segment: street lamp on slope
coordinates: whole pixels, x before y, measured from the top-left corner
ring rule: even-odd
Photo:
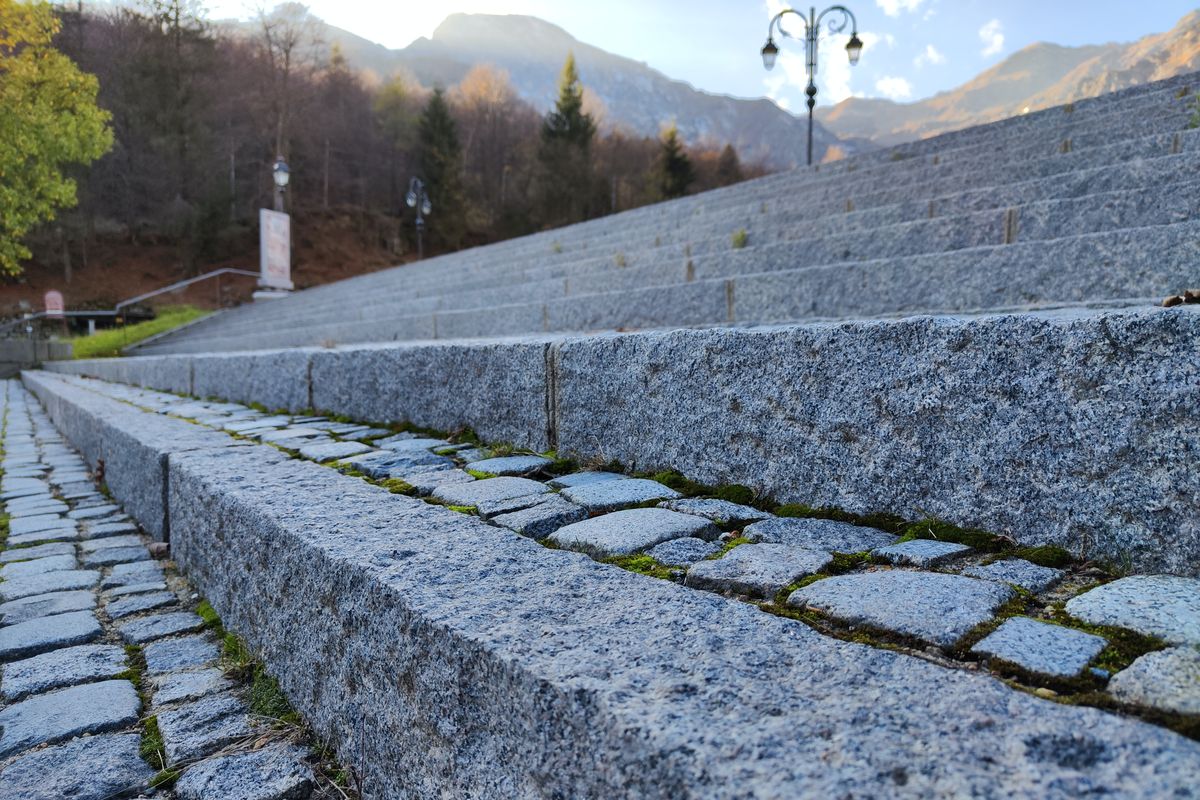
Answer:
[[[406,201],[408,206],[416,209],[416,218],[415,222],[418,242],[418,252],[419,258],[423,258],[423,234],[425,223],[424,217],[432,212],[432,206],[424,183],[420,178],[414,177],[410,181],[410,185],[406,197]]]
[[[791,14],[800,18],[805,26],[804,38],[806,45],[806,69],[808,84],[806,89],[808,114],[807,164],[811,167],[813,158],[813,112],[816,102],[817,88],[815,84],[815,76],[817,69],[818,43],[821,26],[826,16],[831,13],[839,15],[829,21],[828,29],[831,34],[841,33],[849,25],[852,33],[845,49],[851,66],[858,63],[864,45],[857,35],[857,24],[853,13],[842,5],[834,5],[818,14],[812,7],[808,16],[791,8],[785,9],[774,16],[768,25],[768,39],[761,51],[764,66],[768,71],[774,67],[779,50],[774,41],[775,31],[782,37],[798,39],[783,28],[781,20],[786,15]]]
[[[284,193],[289,182],[290,176],[290,171],[288,166],[282,155],[278,155],[272,167],[273,180],[275,185],[274,198],[274,210],[278,212],[284,212]]]

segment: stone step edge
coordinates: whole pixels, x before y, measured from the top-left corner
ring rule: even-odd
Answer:
[[[726,599],[628,573],[491,528],[477,520],[397,495],[262,446],[238,446],[219,450],[166,451],[172,554],[229,627],[258,649],[293,703],[322,735],[339,742],[378,796],[413,797],[444,793],[481,796],[752,797],[842,791],[879,795],[895,788],[898,774],[920,774],[928,792],[952,793],[965,782],[1014,787],[1035,773],[1052,797],[1081,774],[1115,791],[1141,796],[1187,786],[1200,765],[1200,746],[1169,732],[1091,709],[1055,705],[1018,693],[987,677],[946,671],[915,658],[824,638],[802,626]],[[124,442],[125,432],[142,430],[150,414],[38,372],[23,376],[67,438],[144,451],[164,446],[152,437]],[[1058,740],[1105,751],[1105,759],[1068,764],[1045,754]],[[858,744],[840,748],[837,768],[822,765],[831,740]],[[1019,746],[995,749],[995,726]],[[945,740],[945,729],[978,732]],[[194,425],[167,419],[181,435]]]
[[[1191,376],[1163,368],[1200,336],[1200,308],[1072,309],[975,317],[919,317],[795,325],[406,343],[49,363],[49,370],[295,411],[315,408],[364,420],[405,422],[440,430],[474,429],[481,437],[588,461],[614,459],[642,471],[671,468],[708,485],[744,484],[784,501],[837,506],[860,514],[884,509],[1007,534],[1026,544],[1055,544],[1085,556],[1128,562],[1144,571],[1200,574],[1200,524],[1183,499],[1200,486],[1185,452],[1200,450],[1200,432],[1186,423]],[[1139,446],[1122,456],[1122,437],[1144,429],[1160,447]]]

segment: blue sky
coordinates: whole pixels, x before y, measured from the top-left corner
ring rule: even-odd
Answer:
[[[310,0],[311,11],[326,21],[389,47],[403,47],[419,36],[428,36],[445,16],[453,12],[532,14],[561,26],[578,39],[637,60],[704,90],[746,97],[769,96],[792,111],[803,108],[804,65],[802,44],[794,41],[781,42],[781,59],[772,74],[764,72],[759,55],[771,14],[787,5],[783,0],[693,0],[687,3],[646,0],[424,0]],[[1088,0],[846,0],[867,45],[859,65],[851,70],[841,49],[844,38],[828,37],[819,66],[819,101],[824,105],[854,94],[912,101],[958,85],[1021,48],[1038,41],[1075,45],[1133,41],[1149,33],[1165,31],[1198,5],[1194,2],[1163,0],[1134,4]],[[248,15],[243,0],[219,0],[208,4],[214,17]]]

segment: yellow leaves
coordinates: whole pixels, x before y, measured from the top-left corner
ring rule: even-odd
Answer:
[[[75,205],[75,183],[60,172],[67,164],[89,164],[107,152],[113,142],[108,113],[95,105],[99,85],[95,77],[81,72],[71,60],[50,46],[59,24],[48,3],[0,0],[0,109],[5,110],[0,116],[0,272],[18,273],[20,260],[30,255],[19,241],[34,225],[53,218],[55,209]]]

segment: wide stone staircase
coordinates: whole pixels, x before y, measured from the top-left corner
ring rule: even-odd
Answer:
[[[7,442],[23,443],[25,417],[51,420],[106,494],[121,504],[262,664],[320,739],[330,743],[364,798],[1156,797],[1200,797],[1200,361],[1200,281],[1200,73],[374,274],[217,314],[140,346],[133,358],[49,363],[8,388]],[[9,475],[1,501],[20,528],[65,527],[70,546],[88,552],[92,528],[40,516],[67,495],[25,508]],[[11,537],[5,556],[24,577],[57,568],[19,550],[47,545],[32,532]],[[200,782],[164,730],[166,767],[183,790]],[[51,759],[43,750],[0,765],[0,787]],[[14,667],[0,663],[0,697]],[[37,629],[58,635],[52,614]]]
[[[241,307],[138,348],[139,353],[223,351],[292,346],[535,333],[786,322],[922,313],[957,313],[1056,305],[1110,303],[1164,296],[1195,282],[1200,130],[1191,128],[1200,80],[1187,76],[835,163],[771,176],[713,192],[320,287],[273,304]]]

